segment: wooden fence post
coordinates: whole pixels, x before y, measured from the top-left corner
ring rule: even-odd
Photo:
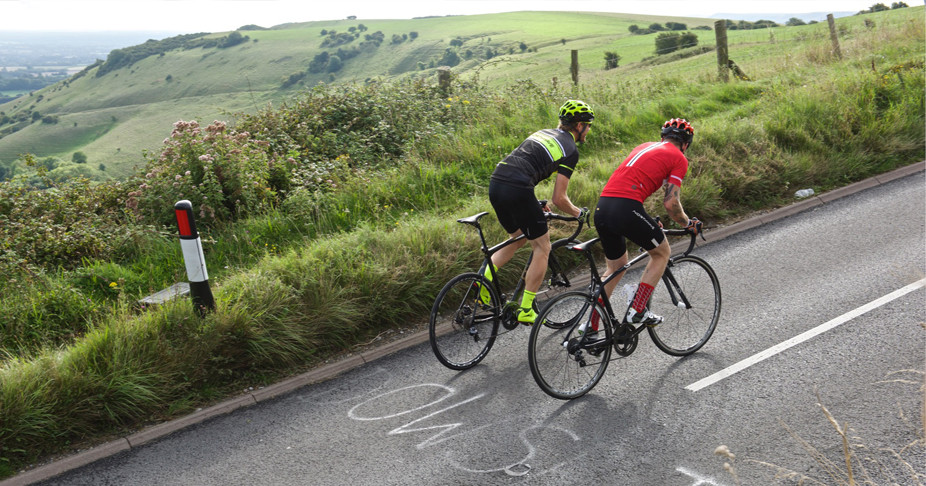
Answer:
[[[833,51],[835,55],[838,59],[842,59],[841,51],[839,43],[833,14],[828,14],[827,17],[830,33],[831,38],[833,46]]]
[[[715,21],[715,27],[716,47],[718,63],[718,71],[720,78],[724,83],[729,81],[728,71],[729,67],[729,58],[727,41],[726,20],[723,19]]]
[[[444,66],[438,69],[438,77],[440,90],[446,95],[450,93],[451,85],[451,68]]]
[[[578,86],[579,76],[578,51],[579,50],[571,50],[571,70],[572,78],[574,85]]]

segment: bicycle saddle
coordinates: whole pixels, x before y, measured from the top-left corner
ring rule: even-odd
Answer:
[[[474,225],[474,226],[478,225],[478,220],[485,215],[490,214],[487,212],[482,212],[475,215],[466,218],[458,219],[457,222],[467,224]]]
[[[569,246],[568,249],[575,251],[579,251],[584,252],[588,251],[591,246],[598,242],[600,238],[596,237],[583,243],[581,243]]]

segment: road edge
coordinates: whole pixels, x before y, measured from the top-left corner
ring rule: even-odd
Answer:
[[[281,396],[305,386],[330,380],[344,373],[381,358],[428,341],[426,330],[410,336],[320,367],[269,386],[257,389],[171,421],[156,425],[53,462],[23,472],[0,482],[0,486],[24,486],[49,479],[108,457],[139,447],[213,418]],[[871,188],[877,187],[902,178],[926,171],[926,160],[913,164],[848,185],[730,225],[710,232],[710,240],[699,244],[709,244],[750,229],[795,215]]]

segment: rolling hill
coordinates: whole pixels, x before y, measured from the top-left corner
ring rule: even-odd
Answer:
[[[605,51],[619,50],[625,66],[653,55],[653,36],[632,36],[627,27],[672,21],[686,24],[689,28],[712,26],[714,20],[614,14],[547,12],[516,12],[501,14],[397,20],[344,20],[286,24],[267,29],[255,26],[234,32],[171,37],[111,52],[105,63],[94,65],[67,80],[0,106],[0,165],[9,165],[24,153],[70,160],[74,152],[84,152],[93,171],[105,165],[105,174],[118,178],[128,175],[142,160],[142,151],[156,149],[177,120],[229,120],[233,113],[254,111],[285,100],[301,90],[319,83],[361,83],[379,79],[433,78],[439,66],[453,65],[453,73],[462,77],[478,75],[482,82],[502,83],[521,78],[545,83],[554,78],[569,81],[570,50],[579,50],[582,69],[601,71]],[[698,31],[712,41],[713,32]],[[334,57],[338,56],[341,66],[335,70]]]

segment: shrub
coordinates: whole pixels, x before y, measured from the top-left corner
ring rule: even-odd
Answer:
[[[170,137],[164,141],[164,149],[156,158],[146,154],[145,176],[132,179],[138,189],[128,193],[127,206],[141,221],[158,225],[171,225],[175,220],[173,205],[180,200],[190,200],[195,208],[199,208],[198,222],[208,226],[220,221],[231,221],[241,214],[259,210],[272,202],[275,193],[268,185],[270,167],[264,147],[267,143],[252,139],[250,133],[229,130],[225,123],[216,121],[202,130],[196,121],[177,121]]]

